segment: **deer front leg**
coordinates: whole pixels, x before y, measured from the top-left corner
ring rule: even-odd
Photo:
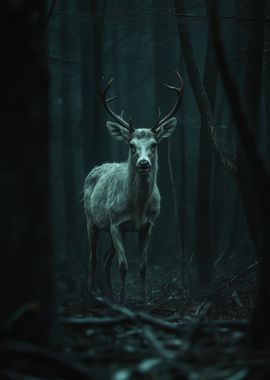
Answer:
[[[110,238],[110,246],[108,250],[108,252],[104,260],[104,268],[108,290],[108,294],[111,299],[113,299],[112,283],[111,276],[112,264],[115,253],[115,249],[113,241],[111,237]]]
[[[87,307],[88,305],[89,307],[92,302],[92,294],[94,286],[97,260],[96,252],[97,246],[98,230],[96,226],[90,221],[88,221],[87,226],[88,237],[89,241],[90,251],[90,256],[88,285],[87,300]]]
[[[151,224],[147,224],[147,226],[139,231],[139,245],[142,255],[142,257],[140,265],[140,274],[142,282],[142,289],[143,303],[145,307],[147,304],[146,280],[147,257],[147,254],[150,240],[152,227]]]
[[[121,278],[120,299],[121,304],[125,304],[125,281],[128,268],[127,260],[125,255],[124,240],[124,233],[120,226],[116,224],[112,224],[110,229],[112,239],[116,252],[118,258],[119,268]]]

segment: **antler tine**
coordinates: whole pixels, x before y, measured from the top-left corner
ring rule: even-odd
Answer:
[[[134,130],[130,123],[126,122],[123,118],[123,111],[122,111],[120,116],[115,113],[111,108],[108,103],[117,98],[117,96],[116,96],[106,99],[106,96],[110,87],[111,87],[113,81],[112,77],[104,88],[102,88],[103,80],[104,82],[104,78],[103,76],[100,85],[100,97],[106,111],[122,126],[127,129],[131,134]]]
[[[159,125],[161,117],[161,111],[159,106],[158,108],[158,117],[155,125],[153,125],[155,126],[151,128],[151,131],[155,132],[154,131],[156,130]]]
[[[158,119],[155,125],[151,130],[154,131],[162,124],[174,115],[175,115],[181,105],[183,96],[183,80],[178,71],[175,71],[180,81],[179,87],[172,86],[165,84],[163,85],[167,88],[176,92],[177,94],[177,99],[173,107],[169,113],[164,117],[161,120],[160,109],[159,112]]]

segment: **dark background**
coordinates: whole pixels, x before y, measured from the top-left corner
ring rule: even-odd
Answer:
[[[255,261],[254,249],[247,226],[237,182],[220,163],[219,157],[215,154],[196,102],[184,61],[178,26],[183,23],[188,27],[197,65],[213,108],[217,134],[222,146],[232,158],[236,157],[237,138],[235,126],[217,65],[209,25],[208,13],[211,1],[187,1],[184,12],[172,1],[111,1],[63,0],[55,3],[48,25],[48,54],[50,77],[50,110],[51,132],[50,140],[51,174],[51,205],[54,255],[57,267],[56,274],[61,295],[70,296],[77,303],[87,274],[88,246],[86,235],[86,222],[83,210],[82,191],[85,177],[94,166],[107,162],[127,160],[128,150],[124,143],[115,141],[108,133],[105,123],[109,117],[103,108],[99,98],[98,88],[102,75],[107,80],[114,78],[111,94],[120,96],[114,103],[114,108],[118,113],[124,108],[126,116],[132,116],[135,127],[151,127],[156,119],[159,105],[164,115],[174,103],[174,96],[162,84],[177,84],[174,69],[180,72],[184,81],[184,100],[178,118],[177,130],[171,139],[171,152],[170,157],[174,180],[172,187],[168,161],[168,142],[163,142],[159,148],[159,163],[158,182],[162,198],[162,208],[153,233],[149,254],[150,270],[156,265],[160,266],[181,284],[181,267],[186,266],[185,272],[191,287],[199,287],[198,277],[208,277],[209,271],[214,273],[205,282],[218,278],[228,278],[244,267]],[[252,103],[258,102],[256,115],[259,125],[257,140],[263,158],[269,168],[269,111],[267,105],[269,82],[269,20],[264,17],[269,11],[269,4],[246,1],[225,1],[219,6],[219,15],[222,43],[233,76],[243,96],[251,73],[247,73],[247,63],[254,59],[253,71],[259,73],[258,90]],[[129,263],[136,263],[139,254],[134,237],[130,236],[127,251]],[[173,186],[177,192],[174,200]]]
[[[270,197],[269,154],[269,1],[192,1],[128,2],[4,0],[0,2],[1,87],[0,190],[1,213],[0,228],[0,379],[57,378],[73,379],[106,378],[126,374],[128,378],[200,378],[269,379],[270,311]],[[105,125],[107,118],[99,100],[98,89],[101,77],[115,77],[112,94],[120,95],[114,106],[119,113],[123,109],[134,118],[135,126],[152,126],[160,105],[163,116],[175,100],[162,83],[177,84],[174,70],[178,70],[184,78],[185,92],[177,129],[170,142],[163,142],[159,149],[160,166],[158,181],[163,199],[162,210],[153,234],[150,250],[148,289],[150,304],[143,310],[142,300],[137,298],[138,277],[136,273],[139,255],[135,236],[129,236],[127,252],[130,269],[128,276],[127,307],[118,305],[118,271],[115,265],[114,285],[116,303],[98,297],[89,309],[85,304],[89,254],[82,200],[84,177],[96,164],[127,159],[127,146],[111,139]],[[100,242],[100,259],[106,251],[108,240],[104,235]]]

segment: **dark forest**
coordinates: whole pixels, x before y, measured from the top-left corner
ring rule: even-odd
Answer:
[[[257,380],[270,378],[270,148],[270,115],[267,103],[270,99],[270,2],[266,0],[131,0],[2,0],[0,5],[1,77],[1,188],[0,345],[0,380],[96,379],[196,379]]]

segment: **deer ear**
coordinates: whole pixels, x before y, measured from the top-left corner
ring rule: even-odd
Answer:
[[[108,121],[106,124],[109,131],[111,135],[115,137],[116,139],[127,142],[129,141],[129,131],[120,125],[116,123]]]
[[[173,117],[174,118],[171,118],[159,126],[155,132],[157,141],[159,141],[165,138],[168,138],[173,132],[177,123],[177,119]]]

